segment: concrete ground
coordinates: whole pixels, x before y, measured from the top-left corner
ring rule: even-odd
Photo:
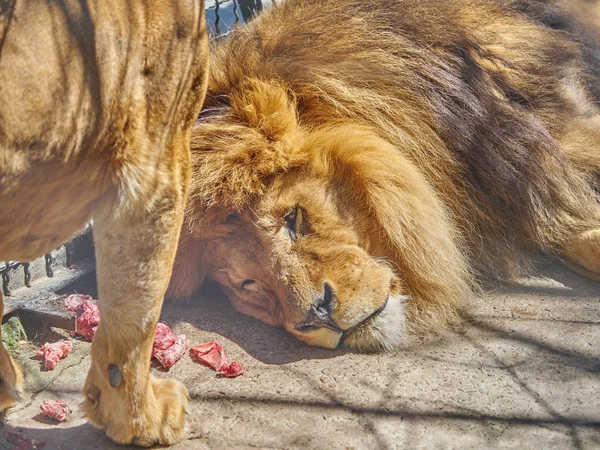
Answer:
[[[174,449],[231,448],[475,448],[600,448],[600,284],[582,279],[556,263],[545,262],[538,268],[541,275],[490,291],[473,304],[472,317],[464,329],[435,338],[417,339],[406,349],[383,354],[370,355],[310,348],[283,332],[237,313],[226,302],[217,298],[199,298],[188,303],[170,303],[165,306],[163,317],[178,333],[188,334],[194,346],[216,338],[224,345],[231,358],[244,364],[247,374],[235,379],[218,378],[210,369],[195,363],[186,355],[167,373],[153,367],[155,376],[177,378],[187,385],[191,398],[188,436]],[[18,431],[31,438],[47,441],[45,449],[122,449],[86,423],[79,408],[80,394],[89,364],[89,343],[75,340],[74,351],[51,372],[40,372],[38,360],[32,359],[33,347],[24,347],[18,356],[28,370],[26,398],[12,411],[0,431]],[[68,423],[52,424],[39,414],[39,403],[56,397],[69,402],[75,411]]]

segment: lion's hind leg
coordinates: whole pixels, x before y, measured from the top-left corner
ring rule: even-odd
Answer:
[[[593,280],[600,281],[600,225],[599,228],[585,231],[573,236],[564,247],[561,253],[561,256],[566,266],[577,273]]]
[[[600,125],[600,113],[590,118],[580,119],[570,124],[570,131],[560,144],[565,151],[572,166],[586,183],[587,191],[579,191],[572,196],[581,200],[578,210],[584,214],[572,222],[580,224],[581,228],[568,234],[569,237],[558,246],[559,254],[566,266],[578,274],[600,282],[600,150],[600,133],[597,129]],[[585,220],[585,224],[580,223]]]
[[[6,410],[14,405],[20,399],[20,395],[22,391],[23,379],[22,368],[12,358],[2,342],[0,340],[0,422],[2,422],[3,416]],[[4,309],[2,293],[0,291],[0,324]],[[0,336],[1,334],[1,324],[0,326]]]

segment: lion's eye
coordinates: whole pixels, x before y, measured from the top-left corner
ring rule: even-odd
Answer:
[[[301,234],[301,230],[303,219],[303,213],[302,209],[298,206],[297,206],[285,216],[285,223],[287,230],[288,228],[289,235],[292,240],[296,240]]]

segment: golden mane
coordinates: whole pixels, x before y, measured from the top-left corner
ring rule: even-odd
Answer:
[[[277,192],[289,192],[301,178],[323,181],[353,215],[351,222],[373,258],[390,262],[411,300],[407,303],[411,324],[416,327],[452,322],[474,286],[472,273],[510,278],[526,263],[525,255],[538,251],[564,255],[579,235],[600,226],[600,212],[597,188],[600,171],[600,64],[597,25],[588,24],[559,2],[520,0],[502,2],[452,0],[394,1],[287,0],[214,46],[208,94],[192,138],[194,173],[183,238],[196,242],[218,239],[233,232],[227,217],[252,209],[258,221],[262,217],[256,208]],[[204,277],[178,281],[177,270],[171,288],[180,295],[192,294]],[[303,259],[302,267],[314,267]],[[187,265],[183,257],[176,264]]]

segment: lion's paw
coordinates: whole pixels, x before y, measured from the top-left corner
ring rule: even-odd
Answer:
[[[122,388],[113,388],[106,385],[102,391],[93,384],[89,375],[84,390],[85,398],[83,407],[91,424],[99,428],[104,429],[108,437],[119,444],[133,444],[138,446],[147,447],[157,444],[171,445],[181,440],[184,436],[188,401],[189,397],[185,386],[176,380],[168,379],[163,380],[149,377],[149,389],[145,397],[141,394],[135,385],[129,394],[130,398],[126,398],[126,390]]]
[[[157,401],[156,409],[153,413],[153,417],[160,417],[160,420],[155,420],[155,423],[138,433],[133,441],[134,444],[141,446],[149,446],[157,442],[167,445],[173,444],[181,440],[184,434],[186,421],[188,400],[189,398],[187,390],[183,384],[178,381],[171,379],[160,380],[160,379],[151,378],[152,387]]]

